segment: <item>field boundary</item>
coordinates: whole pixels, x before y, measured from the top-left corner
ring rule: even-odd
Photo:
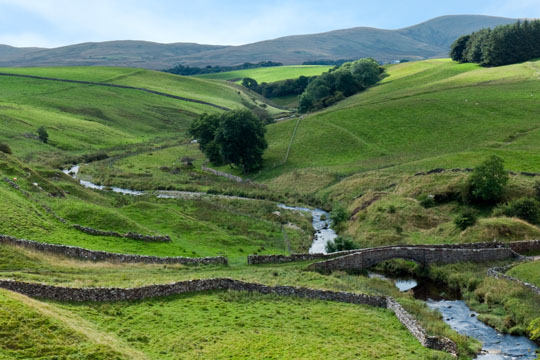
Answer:
[[[530,283],[526,282],[514,277],[505,274],[508,270],[517,264],[512,264],[507,266],[501,267],[496,267],[488,269],[487,274],[490,277],[511,281],[519,284],[531,290],[538,295],[540,295],[540,287]]]
[[[63,79],[30,75],[17,74],[9,73],[0,73],[0,76],[29,78],[31,79],[52,81],[72,83],[79,84],[91,85],[104,86],[116,88],[127,89],[142,91],[153,94],[166,97],[184,101],[206,105],[226,111],[231,110],[229,108],[208,102],[201,100],[193,99],[170,94],[158,91],[140,87],[136,87],[124,85],[96,82],[77,80]]]
[[[135,240],[139,240],[153,242],[170,242],[171,238],[167,235],[146,235],[130,232],[123,234],[113,231],[105,231],[83,226],[78,224],[71,224],[71,227],[78,231],[92,235],[101,236],[106,236],[122,238],[129,238]],[[27,199],[31,200],[42,207],[50,215],[63,224],[69,224],[69,221],[59,215],[49,207],[34,197],[28,192],[22,189],[18,184],[6,177],[3,180],[15,189],[21,192]]]
[[[274,294],[280,296],[290,296],[318,300],[356,304],[389,309],[405,327],[424,347],[444,351],[457,355],[457,345],[448,338],[428,335],[427,331],[418,323],[416,319],[391,297],[370,295],[347,292],[322,290],[303,287],[281,286],[269,286],[257,283],[245,282],[228,278],[206,279],[182,281],[169,284],[153,285],[135,288],[73,288],[9,280],[0,280],[0,288],[2,288],[29,296],[57,301],[82,302],[90,301],[95,302],[130,301],[188,293],[201,292],[215,290],[225,290],[255,292],[263,294]]]
[[[283,165],[287,162],[294,139],[296,135],[296,133],[301,121],[303,118],[303,116],[300,116],[297,121],[294,129],[290,139],[285,157],[281,165]]]
[[[92,250],[74,246],[53,244],[17,238],[0,234],[0,244],[10,245],[28,248],[33,250],[53,253],[84,260],[97,261],[108,261],[126,263],[164,264],[202,265],[228,265],[228,258],[224,256],[195,258],[185,257],[163,257],[144,255],[129,254],[113,253],[104,251]]]
[[[248,265],[270,264],[327,259],[334,259],[362,252],[372,251],[391,250],[397,248],[422,249],[426,249],[434,251],[444,249],[473,249],[478,250],[500,248],[507,248],[514,252],[516,257],[522,252],[535,251],[540,250],[540,240],[525,240],[506,243],[498,242],[484,242],[474,243],[452,244],[415,245],[391,246],[387,246],[367,248],[357,249],[326,254],[319,253],[315,254],[305,253],[300,253],[288,255],[248,255]]]

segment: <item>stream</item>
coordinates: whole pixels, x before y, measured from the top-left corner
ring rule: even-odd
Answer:
[[[368,277],[386,279],[394,282],[395,286],[402,292],[412,290],[415,298],[426,302],[428,307],[438,311],[442,314],[443,320],[459,333],[472,337],[482,342],[482,351],[475,359],[482,360],[506,360],[511,359],[532,360],[537,358],[535,352],[538,346],[526,337],[501,334],[491,327],[478,320],[477,313],[471,310],[461,298],[459,294],[428,280],[418,280],[411,278],[391,278],[381,274],[370,272]]]
[[[330,214],[324,210],[318,209],[311,209],[303,207],[295,207],[282,204],[278,204],[279,208],[283,209],[310,213],[312,217],[312,224],[315,231],[313,242],[309,250],[310,254],[319,253],[326,253],[326,243],[334,240],[337,236],[336,232],[331,227]],[[154,194],[159,198],[195,198],[203,196],[209,196],[225,198],[242,199],[247,199],[234,196],[216,195],[210,195],[202,193],[183,191],[159,191]],[[98,185],[91,182],[79,179],[80,184],[84,187],[96,190],[105,190],[125,195],[140,196],[145,194],[145,191],[139,191],[121,188]],[[62,171],[74,179],[78,179],[78,173],[80,169],[80,165],[75,165],[70,168]]]
[[[412,290],[416,299],[426,301],[428,307],[438,311],[442,314],[443,320],[459,333],[478,339],[483,345],[481,354],[475,358],[481,360],[506,360],[510,359],[529,360],[536,359],[535,350],[539,347],[526,337],[501,334],[494,329],[486,325],[477,319],[477,314],[468,307],[458,294],[427,280],[420,281],[412,278],[397,278],[393,279],[385,275],[373,272],[367,275],[372,278],[379,278],[393,281],[396,287],[403,292]],[[323,210],[289,206],[282,204],[277,205],[281,209],[305,212],[310,213],[312,217],[312,224],[315,231],[315,236],[308,253],[326,253],[326,243],[337,238],[337,234],[331,227],[330,214]],[[106,190],[126,195],[139,196],[147,192],[99,185],[79,179],[81,185],[87,188],[99,190]],[[179,198],[189,196],[201,196],[206,194],[191,192],[171,191],[169,192],[158,192],[156,196],[160,198]],[[78,164],[62,172],[76,179],[80,168]],[[227,197],[222,195],[212,195],[216,196]]]

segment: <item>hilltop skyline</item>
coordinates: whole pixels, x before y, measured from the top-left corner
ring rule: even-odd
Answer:
[[[86,1],[46,0],[0,0],[0,43],[20,47],[56,47],[78,43],[117,40],[143,40],[163,43],[190,42],[205,44],[238,45],[290,35],[316,33],[361,26],[389,29],[404,28],[442,15],[476,14],[517,18],[540,18],[540,2],[532,0],[467,1],[461,0],[443,4],[422,0],[404,2],[391,0],[386,3],[383,12],[378,3],[361,3],[350,0],[308,2],[304,0],[289,1],[275,0],[255,4],[242,0],[234,1],[225,5],[215,0],[200,1],[195,4],[181,1],[162,0],[151,4],[138,0],[134,1],[118,0],[112,1],[96,0],[90,4]]]

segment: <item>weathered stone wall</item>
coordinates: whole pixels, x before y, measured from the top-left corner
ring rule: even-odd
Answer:
[[[31,194],[24,190],[19,187],[20,186],[10,179],[5,177],[4,180],[7,183],[12,187],[22,193],[25,197],[34,202],[40,206],[48,213],[59,221],[63,223],[67,223],[67,221],[63,218],[58,215],[50,208],[46,205],[42,203],[38,200],[34,198]]]
[[[248,264],[253,265],[261,264],[280,263],[315,260],[322,259],[331,259],[355,253],[376,249],[391,249],[396,246],[382,246],[384,247],[357,249],[326,254],[314,254],[302,253],[287,255],[248,255]],[[496,248],[506,247],[506,244],[497,242],[482,242],[480,243],[448,244],[424,245],[413,245],[407,246],[413,248],[431,248],[436,249],[440,248],[451,249],[473,249]]]
[[[118,237],[123,238],[129,238],[137,240],[147,241],[152,242],[170,242],[171,240],[168,235],[161,236],[157,236],[145,235],[129,232],[125,234],[121,234],[117,232],[111,231],[104,231],[82,226],[77,224],[70,225],[77,230],[91,235],[106,236]],[[48,213],[59,221],[63,223],[68,223],[68,221],[57,214],[49,207],[41,202],[35,198],[29,193],[21,188],[15,182],[8,178],[4,178],[5,183],[6,182],[15,189],[22,193],[26,198],[33,201],[39,205]]]
[[[153,242],[170,242],[171,240],[168,235],[162,236],[141,235],[136,233],[130,232],[123,234],[117,232],[111,231],[104,231],[82,226],[77,224],[73,224],[72,227],[80,231],[91,235],[102,236],[109,236],[123,238],[128,238],[138,240]]]
[[[452,172],[453,173],[469,173],[475,170],[471,168],[458,169],[460,168],[447,169],[441,168],[436,168],[428,171],[415,173],[414,176],[419,176],[435,174]],[[506,172],[510,175],[519,175],[531,177],[540,176],[540,173],[524,172],[520,172],[508,171]]]
[[[487,271],[487,275],[494,278],[503,279],[521,284],[531,290],[536,294],[540,295],[540,287],[505,274],[505,272],[515,265],[510,265],[505,267],[499,267],[491,268]]]
[[[531,252],[535,252],[540,251],[540,240],[529,240],[525,241],[521,241],[513,242],[509,243],[510,248],[516,252],[521,254],[525,254]]]
[[[281,296],[293,296],[311,299],[349,303],[390,309],[413,336],[417,338],[423,346],[456,354],[456,345],[450,339],[433,336],[429,336],[412,315],[393,299],[389,297],[365,295],[346,292],[332,291],[286,286],[268,286],[256,283],[250,283],[232,279],[222,278],[183,281],[170,284],[153,285],[136,288],[71,288],[9,280],[0,280],[0,287],[9,290],[33,297],[43,298],[58,301],[83,302],[91,301],[96,302],[129,301],[187,293],[214,290],[226,290],[256,292],[264,294],[275,294]]]
[[[436,263],[441,264],[447,264],[459,262],[482,262],[508,259],[517,257],[516,253],[511,249],[506,247],[486,248],[462,248],[422,247],[401,247],[374,248],[361,251],[348,255],[337,258],[315,263],[310,265],[309,269],[322,272],[330,272],[338,270],[351,271],[357,271],[366,269],[383,261],[394,259],[403,259],[412,260],[423,265],[427,265]]]
[[[130,263],[167,264],[204,265],[212,264],[223,265],[227,265],[228,261],[227,257],[220,256],[216,257],[194,258],[184,257],[163,257],[113,253],[102,251],[90,250],[73,246],[51,244],[28,240],[15,238],[10,236],[0,235],[0,244],[14,245],[40,251],[44,251],[80,259],[94,261],[108,261]]]
[[[409,313],[396,301],[392,297],[387,297],[387,308],[393,311],[399,320],[413,336],[417,338],[421,344],[425,347],[443,351],[456,355],[457,355],[457,345],[451,340],[445,337],[430,336],[427,332],[410,313]]]
[[[207,167],[203,164],[201,167],[203,171],[205,171],[213,174],[217,176],[224,177],[233,181],[240,183],[245,182],[249,182],[249,180],[244,180],[243,178],[230,174],[220,171]]]

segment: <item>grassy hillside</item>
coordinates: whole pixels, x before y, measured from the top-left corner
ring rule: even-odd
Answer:
[[[362,171],[391,167],[409,171],[424,170],[436,167],[474,167],[488,154],[497,154],[504,158],[509,169],[519,171],[540,171],[539,147],[540,141],[540,87],[537,80],[540,69],[540,61],[489,69],[470,64],[457,64],[447,60],[429,60],[421,62],[406,63],[389,67],[388,76],[380,85],[347,99],[324,111],[310,115],[301,121],[293,141],[289,158],[285,165],[276,167],[283,160],[289,143],[283,140],[291,137],[291,124],[295,119],[270,126],[268,135],[270,146],[267,155],[267,169],[257,178],[284,187],[293,172],[297,178],[308,177],[310,173],[327,173],[330,179]],[[328,182],[323,181],[305,190],[310,191],[326,186]]]
[[[535,261],[533,262],[528,262],[517,266],[508,271],[508,275],[515,277],[523,281],[528,282],[539,287],[540,287],[540,261]]]
[[[329,70],[332,66],[306,65],[296,65],[292,66],[266,67],[260,68],[210,74],[198,75],[198,78],[212,79],[225,80],[233,82],[241,82],[242,79],[247,77],[254,79],[259,83],[265,82],[269,83],[284,80],[297,78],[301,76],[317,76]]]
[[[89,348],[113,353],[130,354],[129,359],[143,354],[145,358],[215,358],[217,353],[226,353],[238,358],[269,358],[271,354],[295,354],[295,358],[314,358],[307,350],[315,348],[322,357],[372,359],[375,355],[384,358],[419,358],[450,359],[449,355],[423,348],[404,328],[390,311],[362,306],[275,296],[221,291],[183,295],[132,302],[71,304],[31,300],[2,290],[0,300],[9,303],[10,316],[1,318],[6,324],[11,318],[28,319],[36,311],[43,321],[34,323],[34,328],[48,334],[47,325],[50,321],[58,329],[72,329],[74,337],[79,335],[79,330],[86,329],[85,336],[80,341],[81,352],[86,342],[102,344]],[[304,271],[305,264],[287,264],[256,267],[248,266],[190,268],[178,266],[98,263],[87,262],[6,246],[0,249],[0,255],[7,260],[0,265],[0,277],[20,279],[72,286],[115,286],[128,287],[153,283],[168,283],[173,281],[221,276],[273,285],[282,284],[396,296],[409,310],[419,314],[431,333],[449,336],[459,343],[463,356],[476,347],[476,343],[456,334],[424,305],[412,299],[411,293],[399,293],[389,281],[340,273],[328,276]],[[16,328],[1,326],[11,343],[0,343],[0,353],[23,358],[33,358],[40,348],[35,330],[25,329],[20,333],[29,335],[23,345],[21,337],[15,337]],[[70,342],[62,338],[60,334],[44,346],[56,347],[57,355],[67,355],[74,351]],[[292,336],[285,342],[272,339],[281,338],[284,331]],[[239,336],[244,338],[241,349],[238,344]],[[98,360],[106,355],[95,355]],[[369,321],[370,325],[358,326]],[[364,344],[359,350],[358,344]]]
[[[175,137],[178,142],[187,139],[186,130],[193,118],[204,112],[217,112],[216,107],[169,98],[131,89],[124,89],[93,85],[78,84],[27,78],[0,76],[0,81],[3,91],[0,101],[2,108],[0,127],[0,141],[9,143],[17,156],[30,158],[49,153],[66,153],[77,154],[106,149],[127,147],[157,138]],[[233,85],[144,70],[113,68],[79,67],[75,68],[60,68],[0,69],[0,72],[6,72],[55,78],[119,84],[146,88],[211,103],[228,108],[237,108],[259,106],[263,100],[249,95]],[[46,126],[50,136],[49,144],[43,144],[35,139],[36,129],[41,126]],[[281,111],[268,106],[270,112]]]

